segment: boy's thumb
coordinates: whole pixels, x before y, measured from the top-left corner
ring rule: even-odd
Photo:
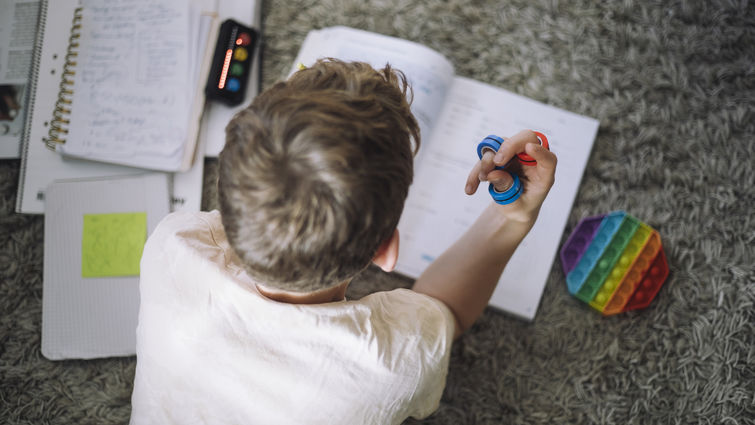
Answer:
[[[548,149],[539,144],[535,144],[531,143],[526,145],[525,148],[526,153],[532,157],[537,161],[537,166],[549,169],[554,169],[556,165],[557,161],[556,156]]]

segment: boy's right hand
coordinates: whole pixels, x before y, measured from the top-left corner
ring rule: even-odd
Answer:
[[[500,210],[506,218],[526,223],[533,224],[539,212],[540,208],[555,180],[555,173],[557,162],[557,156],[542,146],[534,132],[530,130],[523,130],[510,138],[503,138],[504,142],[496,153],[489,151],[484,153],[482,158],[477,162],[471,171],[466,182],[465,192],[469,195],[475,193],[481,181],[491,182],[498,191],[505,191],[512,183],[512,177],[506,172],[494,168],[498,166],[503,166],[513,159],[517,154],[524,151],[538,162],[535,166],[522,166],[515,160],[506,169],[519,175],[522,180],[523,188],[520,198],[508,205],[499,205]]]

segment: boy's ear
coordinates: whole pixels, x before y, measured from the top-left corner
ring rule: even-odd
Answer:
[[[377,252],[373,258],[373,263],[380,267],[383,270],[390,273],[395,267],[398,258],[399,242],[399,233],[397,228],[390,238],[381,244]]]

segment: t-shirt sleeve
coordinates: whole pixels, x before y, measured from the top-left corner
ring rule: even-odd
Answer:
[[[455,322],[452,312],[444,303],[432,297],[407,289],[398,289],[391,291],[373,294],[380,305],[379,315],[389,330],[388,337],[395,350],[400,350],[406,370],[403,372],[416,376],[416,387],[406,406],[406,415],[421,419],[430,415],[439,407],[440,400],[445,387],[451,349],[455,327]]]

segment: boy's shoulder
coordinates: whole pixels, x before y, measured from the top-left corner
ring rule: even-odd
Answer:
[[[398,338],[392,338],[398,341],[406,341],[400,334],[421,335],[424,342],[434,344],[437,340],[452,341],[455,328],[455,321],[452,311],[441,301],[428,295],[417,292],[407,288],[398,288],[388,291],[380,291],[370,294],[357,302],[371,306],[370,316],[378,323],[384,324],[389,333],[396,332]]]
[[[209,212],[199,211],[194,212],[182,211],[173,212],[164,217],[158,224],[152,235],[161,235],[165,236],[178,234],[195,231],[197,232],[210,231],[222,229],[221,217],[219,211],[215,210]]]
[[[226,240],[219,211],[215,210],[208,212],[174,212],[169,214],[162,219],[150,235],[145,246],[145,252],[150,252],[154,249],[159,250],[171,249],[176,250],[182,250],[186,248],[219,248],[224,250],[224,244]]]

